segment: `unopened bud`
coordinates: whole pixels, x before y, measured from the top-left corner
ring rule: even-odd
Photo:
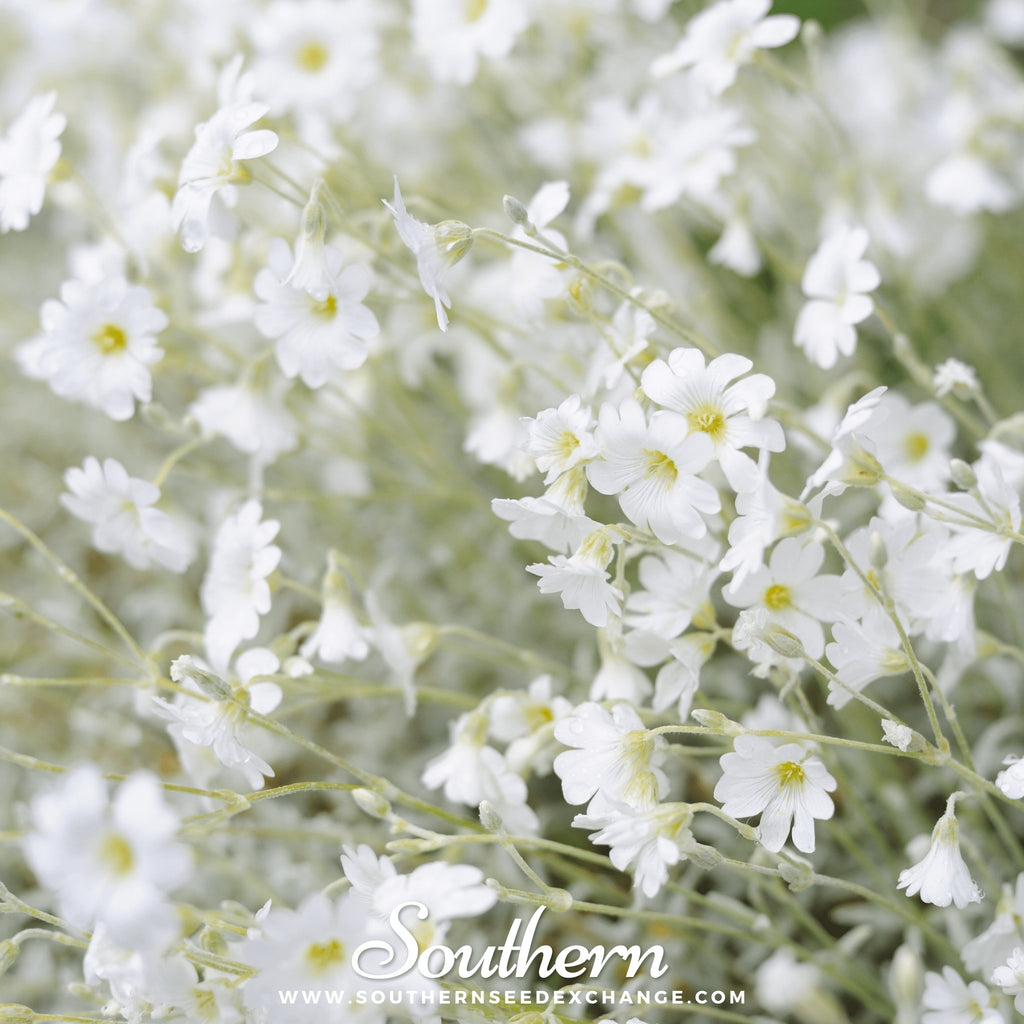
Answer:
[[[976,487],[978,483],[977,477],[971,466],[961,459],[953,458],[950,463],[950,470],[954,483],[963,490],[970,490]]]
[[[359,788],[351,791],[351,795],[358,807],[370,816],[382,820],[387,820],[392,812],[392,807],[388,800],[379,794],[371,790],[363,788]]]
[[[3,976],[18,957],[20,950],[18,944],[9,940],[0,942],[0,976]]]
[[[530,219],[527,209],[521,201],[510,195],[505,195],[502,200],[504,212],[513,223],[522,227],[526,227],[530,225]]]
[[[889,988],[897,1008],[901,1010],[919,1007],[923,989],[923,967],[920,956],[911,946],[904,944],[895,951],[889,971]]]
[[[182,684],[189,681],[195,685],[205,694],[215,700],[222,701],[229,699],[232,693],[231,688],[225,681],[218,676],[200,667],[190,655],[183,655],[172,662],[170,669],[171,678],[175,683]]]
[[[794,634],[782,627],[774,624],[768,624],[763,630],[763,641],[775,652],[785,658],[801,658],[805,656],[805,649],[801,641]]]
[[[35,1019],[36,1015],[32,1009],[22,1004],[4,1004],[0,1006],[0,1024],[30,1024]]]
[[[479,808],[479,815],[481,823],[488,832],[499,835],[504,834],[504,825],[501,817],[490,803],[485,800],[480,803]]]
[[[898,503],[905,508],[913,512],[921,511],[926,507],[926,503],[920,494],[910,490],[897,482],[891,480],[890,485],[893,496]]]
[[[807,890],[813,883],[813,867],[807,862],[794,856],[794,860],[781,860],[778,865],[779,874],[786,883],[791,891],[797,892]]]
[[[747,731],[743,726],[719,712],[708,709],[693,709],[689,715],[702,726],[724,735],[741,735]]]

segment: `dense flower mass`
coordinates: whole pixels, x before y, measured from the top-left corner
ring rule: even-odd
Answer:
[[[842,0],[179,0],[7,0],[0,29],[0,571],[0,979],[3,1020],[267,1024],[271,1022],[668,1024],[679,1017],[803,1024],[997,1024],[1024,1012],[1024,521],[1024,358],[1024,0]]]

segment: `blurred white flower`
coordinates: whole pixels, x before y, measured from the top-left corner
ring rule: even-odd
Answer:
[[[694,79],[714,94],[720,94],[734,83],[739,67],[750,62],[756,50],[783,46],[796,38],[801,22],[793,15],[786,14],[767,16],[773,0],[721,0],[693,17],[687,25],[686,34],[673,50],[654,61],[651,71],[657,76],[666,76],[688,67]]]
[[[529,9],[525,0],[413,0],[412,27],[414,43],[419,53],[426,59],[432,75],[439,81],[467,85],[476,77],[480,58],[498,58],[506,56],[527,24]]]
[[[129,564],[138,569],[147,569],[155,565],[173,572],[184,572],[194,555],[194,545],[188,532],[167,514],[153,507],[160,497],[160,489],[150,482],[130,476],[118,460],[107,458],[101,465],[95,457],[89,456],[81,467],[73,467],[65,473],[64,480],[69,492],[61,495],[61,503],[78,518],[93,524],[92,542],[97,549],[106,553],[122,555]]]
[[[259,630],[259,617],[271,609],[271,593],[267,578],[277,566],[281,557],[281,549],[270,543],[278,533],[279,523],[275,520],[262,520],[262,504],[252,498],[220,525],[215,536],[209,565],[200,592],[203,610],[209,617],[205,632],[206,646],[215,664],[224,665],[240,641],[254,638]]]
[[[57,94],[52,91],[33,98],[0,138],[0,233],[26,230],[31,216],[41,212],[44,199],[47,176],[57,163],[61,153],[60,137],[67,123],[63,114],[53,112]]]
[[[243,102],[222,107],[207,121],[196,127],[194,144],[182,162],[177,189],[171,208],[172,224],[175,230],[181,229],[182,248],[191,253],[198,252],[206,242],[211,203],[217,195],[228,207],[234,203],[236,186],[251,181],[251,173],[241,162],[262,157],[278,146],[278,136],[268,129],[248,130],[268,112],[266,104]]]
[[[122,946],[145,947],[152,931],[166,937],[169,920],[172,933],[174,914],[164,903],[164,895],[186,882],[193,868],[189,849],[174,840],[180,823],[178,815],[164,803],[162,788],[152,774],[137,771],[120,784],[111,803],[100,769],[88,763],[69,771],[53,789],[32,799],[31,824],[23,842],[26,859],[42,884],[53,890],[59,898],[61,916],[78,928],[87,930],[102,922],[113,940]]]
[[[809,360],[816,365],[828,369],[835,365],[838,352],[849,357],[855,349],[857,336],[854,326],[871,315],[875,306],[867,293],[875,290],[881,282],[881,277],[873,264],[862,258],[869,244],[869,236],[864,228],[839,225],[828,234],[807,264],[802,281],[802,290],[809,300],[800,311],[795,326],[794,343],[804,350]]]
[[[959,974],[951,967],[945,965],[941,975],[930,971],[926,973],[922,1004],[926,1012],[921,1016],[922,1024],[1005,1024],[1005,1019],[993,1004],[992,994],[982,982],[976,981],[965,983]]]

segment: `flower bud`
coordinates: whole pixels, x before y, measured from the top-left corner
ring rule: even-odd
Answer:
[[[503,209],[505,213],[514,224],[524,227],[530,226],[530,221],[527,209],[521,201],[510,195],[505,195],[502,200]]]
[[[171,664],[170,671],[171,679],[180,685],[188,681],[197,686],[201,691],[212,699],[222,701],[229,699],[232,693],[231,688],[225,681],[218,676],[200,667],[190,655],[182,655]]]
[[[9,940],[0,942],[0,978],[4,975],[17,958],[20,951],[18,944]]]
[[[392,812],[392,807],[388,800],[379,794],[368,789],[359,788],[351,791],[351,795],[358,807],[370,816],[382,820],[387,820]]]
[[[967,463],[960,459],[955,458],[950,461],[950,470],[954,483],[963,490],[970,490],[977,487],[978,481],[977,477],[974,471]]]
[[[793,633],[778,625],[769,623],[763,630],[763,640],[771,649],[781,656],[787,658],[801,658],[805,656],[805,649],[801,641]]]

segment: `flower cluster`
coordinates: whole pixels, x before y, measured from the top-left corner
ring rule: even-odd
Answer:
[[[1024,430],[1019,391],[1024,159],[1024,16],[1020,0],[968,4],[824,4],[814,22],[782,0],[266,0],[163,4],[14,0],[0,32],[0,323],[3,429],[0,776],[0,972],[23,1000],[0,1018],[178,1022],[470,1020],[471,998],[509,984],[514,950],[529,962],[484,1016],[495,1024],[547,1018],[577,978],[534,970],[544,954],[657,948],[667,967],[588,979],[603,992],[746,993],[745,1013],[791,1024],[996,1024],[1024,1011],[1024,740],[1021,736]],[[648,1024],[675,1011],[654,1001]]]

